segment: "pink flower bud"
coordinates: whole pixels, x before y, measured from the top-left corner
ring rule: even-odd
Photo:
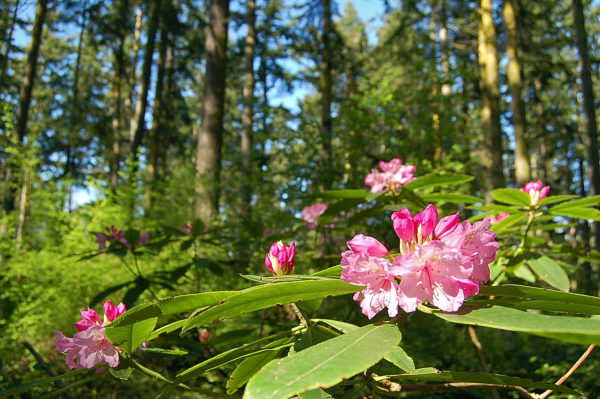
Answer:
[[[359,235],[355,235],[353,239],[347,243],[354,253],[366,254],[370,256],[379,257],[384,257],[388,255],[388,251],[386,247],[376,239],[372,237],[366,236],[362,234],[357,234]]]
[[[273,243],[265,258],[265,264],[269,271],[274,275],[279,276],[293,273],[294,266],[295,246],[295,241],[288,247],[280,241]]]
[[[396,212],[392,214],[393,226],[395,231],[399,238],[406,242],[411,242],[413,238],[414,232],[414,224],[412,215],[406,206],[400,212]]]
[[[421,227],[421,233],[422,237],[426,237],[430,235],[434,230],[438,222],[438,214],[436,208],[430,203],[425,210],[415,215],[414,219],[415,228],[418,228],[419,224]]]
[[[199,339],[200,343],[204,344],[204,345],[208,344],[211,338],[210,333],[208,332],[209,331],[205,329],[199,332]]]
[[[441,238],[448,234],[452,232],[460,222],[460,215],[458,211],[456,214],[445,217],[440,220],[436,227],[434,231],[434,237],[437,239]]]
[[[104,305],[103,309],[104,311],[104,326],[114,321],[118,317],[126,312],[126,308],[124,303],[119,303],[116,307],[109,299]]]
[[[547,196],[550,190],[550,186],[542,187],[542,181],[538,180],[537,182],[532,182],[534,181],[529,182],[522,188],[520,190],[528,194],[531,202],[531,206],[537,206],[541,200]]]

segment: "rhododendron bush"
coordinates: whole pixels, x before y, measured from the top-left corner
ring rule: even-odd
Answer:
[[[397,159],[383,161],[365,177],[366,189],[324,191],[315,203],[312,197],[298,216],[298,227],[264,245],[262,273],[238,275],[241,289],[194,292],[159,298],[151,287],[158,287],[159,279],[146,273],[139,257],[146,251],[160,251],[159,236],[136,230],[123,231],[111,226],[96,234],[97,249],[93,256],[118,256],[137,283],[155,299],[126,308],[110,289],[97,294],[105,301],[103,317],[85,303],[81,303],[81,321],[73,315],[75,330],[55,333],[54,344],[70,372],[9,389],[3,397],[82,373],[74,384],[92,379],[115,378],[125,383],[142,375],[160,382],[155,398],[187,397],[186,392],[203,397],[283,398],[370,397],[397,397],[403,393],[448,390],[495,390],[501,394],[543,399],[552,392],[581,397],[578,387],[529,376],[514,375],[514,368],[490,371],[483,359],[490,356],[477,338],[488,329],[516,332],[567,343],[583,354],[580,364],[600,340],[600,298],[572,293],[567,256],[574,256],[568,246],[557,246],[545,239],[543,233],[581,219],[600,220],[599,197],[550,196],[550,188],[537,181],[520,188],[503,188],[492,191],[493,203],[467,194],[445,193],[451,186],[469,183],[471,177],[453,174],[414,175],[416,168]],[[475,345],[470,369],[438,369],[431,359],[441,354],[431,353],[428,359],[415,358],[416,348],[402,335],[416,324],[437,325],[441,322],[469,327],[454,329]],[[181,251],[194,251],[192,264],[201,262],[197,252],[211,243],[211,230],[199,221],[190,221],[174,229],[168,240],[180,242]],[[332,247],[334,234],[342,236],[346,246]],[[369,223],[373,215],[380,215],[384,223]],[[69,386],[52,391],[47,397],[58,396]],[[166,363],[176,373],[161,372]],[[334,258],[334,267],[324,260]],[[328,250],[328,256],[316,256]]]

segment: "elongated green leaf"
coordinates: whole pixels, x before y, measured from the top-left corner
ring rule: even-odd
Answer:
[[[6,390],[0,391],[0,398],[2,398],[20,393],[29,390],[34,387],[42,385],[47,384],[60,380],[85,372],[91,371],[87,369],[76,369],[60,375],[37,380],[14,387],[10,388]]]
[[[233,393],[247,383],[249,379],[261,369],[265,365],[271,361],[279,357],[283,350],[277,351],[267,351],[245,358],[236,368],[230,376],[227,382],[226,387],[229,394]],[[265,348],[277,347],[289,342],[290,338],[287,337],[282,339],[274,341],[269,344],[265,345]]]
[[[431,194],[425,194],[420,197],[427,202],[433,202],[444,201],[454,203],[464,204],[479,203],[484,201],[482,199],[471,195],[461,194],[433,193]]]
[[[112,344],[124,350],[128,354],[130,354],[140,346],[150,335],[152,333],[158,319],[156,318],[151,318],[132,324],[117,327],[110,325],[105,328],[105,334]]]
[[[534,299],[550,301],[554,301],[573,304],[600,306],[600,298],[581,294],[563,292],[559,291],[535,287],[511,284],[489,287],[482,287],[479,294],[487,296],[503,296],[530,299]]]
[[[524,280],[532,283],[535,282],[535,277],[533,274],[526,265],[522,264],[520,264],[522,265],[514,270],[514,275]]]
[[[270,351],[279,351],[284,348],[292,345],[292,343],[284,344],[278,346],[267,348],[255,348],[258,344],[275,340],[290,334],[289,332],[282,332],[268,337],[257,340],[219,354],[179,373],[173,381],[171,385],[167,387],[160,392],[156,399],[167,397],[168,393],[172,391],[176,386],[201,375],[206,372],[234,361],[246,358],[246,357]]]
[[[594,208],[576,207],[568,207],[570,208],[559,209],[557,210],[553,208],[548,211],[554,215],[570,217],[574,218],[583,219],[600,220],[600,211]]]
[[[343,333],[346,333],[357,329],[361,327],[348,323],[335,320],[325,319],[312,319],[311,321],[327,324],[328,325]]]
[[[569,200],[574,198],[578,198],[578,196],[576,195],[558,195],[554,196],[550,196],[545,198],[540,201],[539,205],[541,206],[555,203]]]
[[[517,214],[513,214],[503,219],[499,222],[491,226],[491,228],[494,232],[499,233],[507,229],[524,219],[525,215],[524,213],[518,212]]]
[[[316,389],[305,392],[297,395],[298,399],[326,399],[333,398],[333,396],[329,394],[325,391],[324,390],[319,388],[320,389]]]
[[[568,387],[542,382],[537,382],[529,379],[509,376],[498,374],[471,372],[440,371],[429,368],[425,369],[418,369],[405,374],[390,376],[385,377],[397,381],[412,380],[425,381],[463,382],[490,384],[548,390],[549,389],[559,392],[567,393],[579,396],[582,395]]]
[[[445,313],[435,310],[429,311],[438,317],[454,323],[482,326],[511,331],[523,332],[555,339],[567,342],[582,344],[600,344],[600,320],[587,318],[537,314],[499,306],[494,306],[486,308],[473,308],[464,305],[457,313]]]
[[[403,348],[396,346],[388,353],[384,357],[384,359],[395,365],[401,369],[408,372],[416,369],[415,367],[413,359],[405,352]]]
[[[319,195],[324,198],[341,199],[365,199],[369,193],[365,190],[353,189],[347,189],[343,190],[333,190],[325,191]]]
[[[530,300],[519,298],[496,298],[492,300],[478,299],[469,301],[469,305],[476,306],[483,305],[481,306],[494,305],[525,310],[532,309],[552,312],[580,314],[600,315],[600,306],[589,305],[585,304],[575,304],[557,301],[537,300]]]
[[[340,280],[316,280],[312,281],[302,281],[263,285],[249,288],[227,298],[220,304],[198,314],[192,314],[184,326],[182,332],[198,326],[209,323],[217,319],[222,319],[280,304],[285,304],[302,300],[324,298],[328,296],[342,295],[359,291],[363,288],[354,286]]]
[[[499,188],[501,189],[496,189],[491,192],[492,198],[496,201],[512,205],[522,206],[529,207],[531,202],[529,195],[517,189],[511,188]]]
[[[410,182],[402,187],[413,190],[419,188],[437,187],[468,182],[474,179],[472,176],[463,175],[459,174],[446,174],[442,175],[438,174],[430,174],[418,178]]]
[[[600,204],[600,195],[595,195],[597,196],[592,196],[579,199],[572,201],[562,203],[554,206],[549,210],[558,210],[571,208],[576,207],[585,207],[596,206]]]
[[[185,323],[186,319],[182,319],[184,320],[179,320],[175,322],[171,323],[159,328],[152,332],[152,333],[147,339],[147,341],[151,341],[151,340],[155,339],[162,334],[166,334],[170,332],[174,331],[182,327]]]
[[[216,305],[225,298],[239,292],[237,291],[216,291],[185,295],[162,299],[154,303],[141,304],[130,309],[114,321],[111,325],[112,327],[123,326],[135,323],[152,318],[155,318],[160,316],[193,311],[203,307]]]
[[[401,335],[396,326],[390,325],[383,325],[379,326],[369,325],[332,339],[331,339],[282,359],[273,361],[268,364],[248,382],[244,395],[245,399],[285,399],[292,395],[297,394],[321,387],[329,387],[366,369],[379,361],[401,341]]]
[[[319,276],[328,277],[339,279],[341,275],[342,269],[342,267],[338,265],[339,266],[333,266],[323,270],[316,272],[311,275],[315,276]]]
[[[467,209],[493,212],[495,213],[504,212],[512,214],[522,213],[523,212],[522,208],[516,206],[502,205],[485,205],[479,206],[468,206]]]
[[[553,287],[565,292],[569,291],[570,286],[569,277],[559,264],[547,256],[543,256],[536,259],[531,259],[527,261],[532,270],[544,281]]]

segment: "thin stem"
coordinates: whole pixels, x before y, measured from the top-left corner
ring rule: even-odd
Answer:
[[[535,209],[534,207],[530,207],[527,224],[526,227],[523,238],[516,251],[517,254],[523,250],[524,250],[528,234],[529,231],[535,216]]]
[[[566,381],[576,370],[583,362],[588,356],[594,348],[596,344],[591,344],[578,360],[574,364],[556,383],[556,385],[560,385]],[[552,394],[553,390],[548,390],[536,397],[539,399],[544,399]]]
[[[139,268],[137,259],[137,255],[134,249],[132,249],[132,251],[134,259],[134,263],[139,276],[139,277],[143,278],[143,276]]]
[[[305,327],[308,325],[307,321],[296,304],[294,303],[290,303],[290,304],[296,315],[300,323],[300,326]]]
[[[469,325],[468,328],[469,335],[478,356],[479,361],[482,368],[484,372],[489,373],[490,370],[485,360],[482,349],[482,345],[478,338],[476,330],[473,326]],[[501,399],[496,389],[492,390],[492,396],[496,399]]]
[[[118,257],[121,261],[126,267],[131,274],[136,278],[138,277],[134,270],[133,270],[123,258],[123,257],[118,256],[120,257]]]

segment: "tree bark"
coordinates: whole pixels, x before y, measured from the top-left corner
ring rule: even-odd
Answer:
[[[4,39],[4,54],[2,60],[1,58],[2,63],[0,69],[0,82],[5,82],[7,66],[8,66],[8,61],[12,44],[12,39],[16,22],[19,5],[19,0],[15,1],[15,5],[12,16],[10,26],[8,29],[8,33]],[[4,98],[4,94],[2,93],[0,98]]]
[[[478,36],[478,50],[480,70],[481,92],[481,119],[484,136],[482,163],[485,169],[484,179],[488,192],[495,188],[504,187],[504,179],[502,157],[502,134],[500,124],[498,66],[495,29],[492,8],[492,0],[481,0],[479,29]]]
[[[527,146],[525,137],[526,131],[526,117],[524,103],[522,96],[522,89],[520,61],[518,55],[518,27],[516,13],[516,6],[518,0],[504,0],[503,10],[504,22],[506,29],[507,40],[506,49],[508,58],[507,73],[508,84],[511,96],[511,104],[513,115],[513,121],[515,141],[514,157],[515,161],[515,177],[518,185],[523,186],[530,180],[530,169]]]
[[[205,46],[206,56],[206,68],[201,127],[199,133],[196,157],[196,178],[197,196],[195,206],[196,216],[207,224],[216,218],[219,207],[221,155],[226,77],[227,51],[227,32],[229,13],[229,0],[212,0],[209,9],[210,23],[207,29]]]
[[[251,188],[252,170],[252,159],[253,153],[252,149],[253,137],[253,115],[254,93],[255,82],[254,73],[254,60],[256,40],[256,30],[255,26],[256,16],[256,7],[255,0],[247,0],[247,24],[248,30],[245,42],[244,53],[245,71],[243,92],[244,106],[242,116],[242,124],[243,128],[241,140],[242,172],[243,177],[241,189],[242,199],[242,211],[244,216],[248,217],[251,209],[251,200],[252,192]]]
[[[136,108],[135,117],[133,123],[130,127],[130,147],[131,155],[136,162],[138,150],[141,145],[145,129],[145,114],[148,101],[148,91],[149,91],[154,49],[159,18],[160,3],[152,1],[150,4],[150,12],[143,63],[142,69],[141,88],[136,104]]]
[[[600,169],[598,151],[597,126],[595,111],[593,86],[591,72],[591,66],[588,53],[587,34],[585,28],[585,23],[583,7],[581,0],[573,0],[574,25],[576,36],[576,43],[579,55],[579,65],[583,97],[584,120],[586,133],[586,142],[588,158],[589,188],[589,195],[596,195],[600,194]],[[600,249],[600,223],[595,222],[595,245],[596,249]]]
[[[125,106],[130,122],[130,128],[135,122],[135,117],[134,100],[136,96],[137,66],[140,48],[143,13],[141,6],[136,6],[136,15],[134,32],[133,55],[131,62],[131,68],[128,81],[130,90],[129,94],[125,99]]]
[[[332,42],[333,26],[331,12],[331,0],[322,0],[323,16],[322,24],[323,26],[322,38],[323,48],[322,65],[321,86],[321,122],[322,152],[322,164],[323,188],[327,190],[331,189],[333,182],[332,153],[332,118],[331,114],[332,92]]]

